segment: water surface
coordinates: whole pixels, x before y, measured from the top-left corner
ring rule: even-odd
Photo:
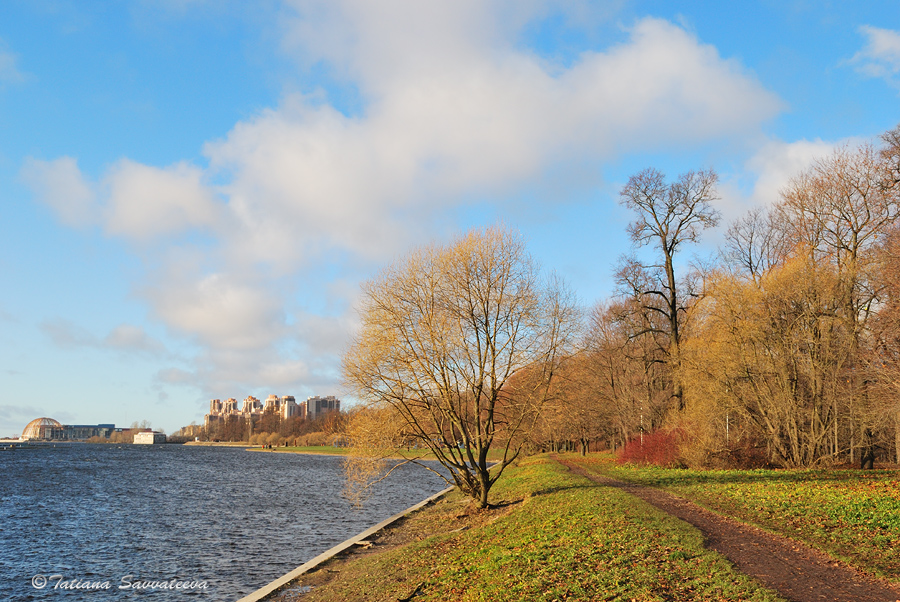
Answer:
[[[120,599],[191,600],[236,600],[297,567],[318,554],[445,487],[443,480],[419,467],[407,466],[376,487],[374,496],[359,510],[340,496],[344,480],[339,457],[257,452],[222,447],[61,444],[0,452],[0,600],[55,600]],[[135,590],[119,586],[147,581],[167,581],[206,581],[206,588]],[[43,589],[33,588],[31,581],[36,574],[49,578]],[[106,581],[111,589],[83,589]]]

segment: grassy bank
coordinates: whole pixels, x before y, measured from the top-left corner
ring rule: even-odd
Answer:
[[[342,456],[348,454],[348,449],[331,446],[295,446],[277,447],[266,449],[254,446],[252,447],[245,443],[244,447],[251,451],[294,453],[330,455],[338,455]]]
[[[611,477],[664,488],[723,514],[806,543],[868,572],[900,583],[900,470],[797,470],[701,471],[618,465],[608,456],[571,457],[585,468]]]
[[[224,442],[202,441],[188,441],[183,444],[189,446],[201,446],[224,447],[243,447],[245,448],[249,446],[249,444],[245,442]]]
[[[380,552],[333,561],[300,581],[293,591],[313,587],[303,597],[304,602],[323,601],[406,599],[416,591],[415,600],[516,601],[527,600],[779,600],[777,596],[733,570],[729,562],[704,548],[701,534],[693,528],[616,489],[601,486],[574,474],[545,455],[522,460],[493,490],[496,508],[477,512],[460,496],[454,493],[384,534],[374,549]],[[283,599],[293,600],[289,591]]]

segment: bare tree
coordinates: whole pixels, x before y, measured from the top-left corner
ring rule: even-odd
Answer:
[[[535,445],[540,449],[554,451],[573,451],[578,447],[584,456],[594,441],[606,441],[613,433],[614,423],[614,407],[605,396],[602,389],[601,374],[597,369],[591,351],[583,349],[562,361],[551,397],[545,405],[532,438]]]
[[[633,242],[638,246],[653,245],[659,253],[657,263],[638,265],[641,276],[626,281],[642,300],[645,311],[658,313],[664,317],[667,329],[669,361],[677,373],[681,335],[681,324],[686,306],[679,291],[680,280],[676,275],[676,257],[684,243],[697,242],[702,231],[718,224],[719,214],[710,204],[717,199],[716,186],[719,176],[712,170],[686,172],[672,183],[667,183],[664,173],[652,168],[648,168],[630,178],[621,192],[621,203],[636,213],[636,220],[629,225],[628,230]],[[677,377],[673,383],[673,394],[680,410],[684,407],[682,382]]]
[[[665,346],[666,334],[660,329],[654,327],[652,320],[659,320],[659,314],[644,312],[635,299],[627,299],[604,306],[597,306],[591,314],[586,343],[590,363],[596,376],[597,393],[610,407],[610,420],[613,433],[612,446],[623,445],[630,439],[660,426],[671,399],[671,373],[667,365],[668,358]]]
[[[784,261],[790,252],[783,227],[778,222],[778,216],[758,207],[750,211],[743,217],[732,223],[726,232],[724,247],[721,254],[725,264],[751,277],[754,281],[758,281],[761,276]]]
[[[884,145],[881,150],[881,157],[884,161],[887,169],[885,175],[883,184],[885,188],[892,188],[896,192],[898,186],[900,186],[900,124],[898,126],[882,135],[881,139]]]
[[[574,304],[558,281],[543,282],[521,236],[503,226],[471,232],[445,247],[431,246],[415,251],[363,286],[360,315],[362,327],[342,361],[346,382],[372,408],[389,408],[390,419],[403,425],[404,434],[432,452],[449,471],[453,482],[482,508],[488,505],[488,493],[505,468],[517,457],[524,439],[520,436],[530,428],[550,390],[559,358],[571,340],[575,323]],[[498,466],[489,472],[488,452],[499,446]]]

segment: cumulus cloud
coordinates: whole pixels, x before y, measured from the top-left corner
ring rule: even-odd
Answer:
[[[850,61],[860,73],[870,77],[882,78],[892,85],[900,87],[900,81],[896,78],[900,72],[900,32],[893,30],[874,27],[866,25],[859,28],[859,32],[866,37],[866,45]]]
[[[751,209],[758,207],[771,207],[780,201],[782,191],[792,179],[810,167],[818,160],[827,156],[840,146],[862,142],[861,140],[848,138],[839,141],[803,140],[788,142],[777,140],[770,140],[759,147],[753,155],[745,163],[741,172],[745,178],[745,182],[730,180],[723,182],[720,188],[722,199],[719,206],[723,218],[722,222],[724,226],[743,216]]]
[[[216,222],[217,207],[210,189],[202,183],[203,173],[201,169],[183,162],[162,169],[122,159],[106,175],[105,184],[109,191],[104,218],[106,230],[111,234],[144,241],[168,234],[180,232],[192,228],[203,228],[212,226]]]
[[[101,347],[127,352],[137,352],[155,355],[159,355],[165,352],[165,347],[160,341],[147,334],[142,327],[126,324],[122,324],[117,326],[104,337],[101,342]]]
[[[100,224],[107,233],[131,241],[144,243],[188,230],[213,228],[220,218],[220,209],[215,200],[212,189],[203,182],[203,171],[198,167],[182,162],[163,168],[144,165],[127,159],[121,159],[106,172],[98,184],[87,180],[73,157],[62,157],[49,162],[29,157],[25,160],[19,176],[34,192],[38,200],[52,208],[63,223],[77,227]]]
[[[598,185],[601,162],[630,151],[657,151],[672,145],[704,144],[753,132],[782,109],[782,102],[741,66],[678,25],[659,19],[644,18],[625,31],[623,41],[607,49],[587,51],[563,65],[522,47],[519,36],[528,19],[546,9],[546,3],[428,2],[296,1],[284,12],[284,47],[303,65],[324,64],[336,83],[359,91],[360,107],[352,112],[329,101],[329,91],[285,95],[279,104],[236,124],[222,139],[208,142],[203,149],[208,167],[179,163],[159,168],[122,159],[89,185],[69,158],[23,167],[85,191],[67,199],[63,183],[54,196],[41,193],[41,178],[25,178],[65,222],[88,212],[107,234],[136,242],[152,268],[138,294],[147,301],[152,316],[201,349],[189,367],[166,368],[156,376],[163,383],[201,382],[207,391],[243,384],[336,384],[339,349],[353,325],[349,315],[354,286],[328,293],[323,283],[341,278],[344,284],[411,245],[457,227],[453,216],[462,207],[477,200],[503,204],[525,190],[563,188],[591,163],[589,187]],[[46,331],[63,343],[84,344],[82,333],[50,324]],[[197,246],[189,234],[203,230],[213,242]],[[533,194],[530,202],[551,204],[558,199]],[[320,311],[329,293],[339,297],[328,311]],[[123,331],[106,343],[136,335]]]
[[[197,376],[192,372],[177,368],[166,368],[157,372],[156,379],[161,382],[166,384],[187,385],[197,385]]]
[[[52,209],[63,223],[70,226],[81,227],[95,223],[98,218],[95,192],[78,167],[76,159],[69,157],[63,157],[50,161],[46,161],[29,157],[25,161],[19,176],[35,193],[38,200]]]
[[[231,275],[218,273],[202,277],[197,280],[179,281],[179,276],[172,274],[157,286],[145,292],[157,316],[172,329],[183,335],[193,338],[202,345],[219,350],[256,351],[283,337],[285,333],[285,318],[283,310],[283,299],[270,293],[263,285],[245,281]]]
[[[749,172],[757,176],[750,199],[754,205],[772,205],[780,201],[780,193],[791,179],[813,165],[815,161],[828,155],[837,147],[851,141],[830,142],[817,139],[812,141],[802,140],[791,142],[771,141],[760,148],[747,163],[746,167]]]
[[[383,261],[405,246],[431,217],[476,196],[498,198],[537,185],[546,174],[565,172],[567,163],[598,162],[624,151],[655,149],[675,143],[683,145],[752,131],[779,111],[782,103],[740,67],[678,26],[658,19],[643,19],[629,31],[629,39],[605,52],[587,52],[565,69],[515,47],[511,39],[497,41],[497,31],[481,4],[335,3],[336,21],[315,22],[315,35],[301,19],[296,37],[303,40],[313,57],[337,63],[337,70],[353,77],[367,103],[362,115],[346,115],[313,97],[289,95],[280,106],[237,125],[224,140],[208,144],[205,150],[213,170],[226,176],[231,209],[248,231],[239,239],[240,254],[274,262],[283,257],[306,258],[334,248]],[[330,44],[325,38],[347,42]]]

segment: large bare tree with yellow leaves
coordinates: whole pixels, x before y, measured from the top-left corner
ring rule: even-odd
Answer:
[[[543,278],[521,235],[504,226],[471,231],[447,246],[432,245],[415,250],[363,286],[360,309],[361,329],[342,360],[346,383],[370,409],[352,440],[358,460],[350,459],[350,473],[360,475],[351,465],[370,462],[373,455],[386,456],[394,448],[412,447],[429,450],[449,472],[449,479],[481,507],[487,507],[489,491],[507,465],[514,461],[545,400],[550,395],[558,361],[572,340],[576,311],[572,299],[556,279]],[[496,453],[492,470],[489,451]]]

